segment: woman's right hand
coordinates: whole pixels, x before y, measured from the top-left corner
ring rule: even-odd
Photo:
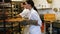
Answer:
[[[16,15],[15,18],[22,18],[22,16],[20,15]]]

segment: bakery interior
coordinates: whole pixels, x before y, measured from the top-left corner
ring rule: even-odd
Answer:
[[[22,12],[23,8],[21,7],[21,3],[27,0],[0,0],[0,34],[25,34],[23,33],[26,25],[31,25],[31,23],[35,24],[33,23],[37,21],[34,20],[29,20],[26,18],[14,17],[17,15]],[[38,11],[38,13],[42,21],[42,25],[41,30],[42,34],[60,34],[60,0],[33,0]]]

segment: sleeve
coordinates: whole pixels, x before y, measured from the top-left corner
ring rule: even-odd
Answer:
[[[22,17],[26,17],[28,15],[29,11],[29,9],[24,9],[22,13],[18,14],[21,15]]]
[[[38,14],[36,13],[32,13],[30,19],[35,20],[37,20],[39,25],[42,26],[42,22]]]
[[[26,10],[25,8],[22,12],[23,13],[18,14],[21,15],[23,17],[24,17],[26,13],[25,14]]]

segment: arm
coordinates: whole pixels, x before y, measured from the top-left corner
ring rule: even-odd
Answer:
[[[21,18],[25,16],[26,9],[24,9],[20,14],[16,15],[16,17],[20,17]]]
[[[39,13],[32,13],[30,19],[32,20],[36,20],[37,22],[36,26],[37,25],[38,25],[42,26],[42,22],[38,14]]]
[[[22,16],[18,14],[18,15],[15,16],[18,17],[22,18]]]
[[[18,14],[19,15],[14,16],[14,18],[22,18],[22,16]]]

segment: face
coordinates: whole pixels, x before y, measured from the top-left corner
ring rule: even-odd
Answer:
[[[24,3],[21,3],[21,7],[24,7],[23,4]]]
[[[25,4],[27,10],[28,9],[30,8],[30,4],[29,4],[26,2],[25,1],[26,6]]]
[[[23,3],[21,3],[21,7],[24,8],[26,8],[26,5],[23,5]]]

